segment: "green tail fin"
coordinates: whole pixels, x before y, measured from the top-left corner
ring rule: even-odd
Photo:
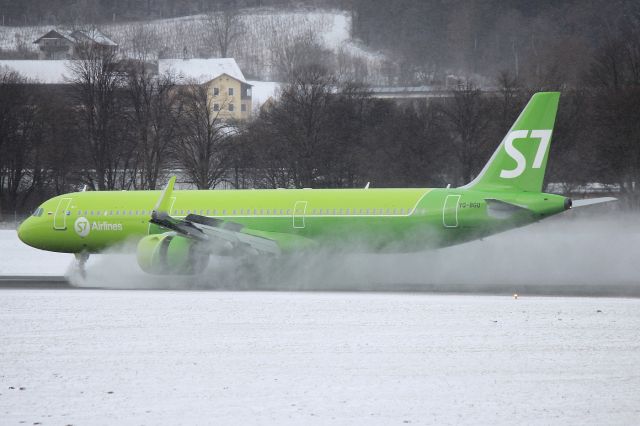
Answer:
[[[541,192],[547,161],[550,143],[558,105],[560,92],[542,92],[534,94],[499,146],[478,176],[463,188],[491,191],[514,191]]]

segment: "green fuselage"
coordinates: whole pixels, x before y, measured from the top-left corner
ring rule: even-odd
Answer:
[[[169,215],[179,219],[191,214],[215,218],[242,226],[241,232],[277,241],[283,251],[295,251],[311,244],[351,244],[359,250],[413,251],[460,243],[531,223],[566,209],[566,198],[552,194],[502,191],[494,193],[459,188],[455,189],[389,189],[285,190],[173,191]],[[129,240],[138,240],[146,235],[168,232],[163,228],[149,223],[152,213],[162,191],[123,191],[119,192],[81,192],[62,195],[46,201],[19,229],[19,236],[25,243],[44,250],[73,253],[87,252],[96,253]],[[507,214],[491,213],[487,200],[499,200],[520,208]]]

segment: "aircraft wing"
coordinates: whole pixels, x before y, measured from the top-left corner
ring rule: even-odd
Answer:
[[[602,197],[600,198],[594,198],[577,200],[573,200],[572,203],[572,208],[577,208],[587,206],[604,203],[612,202],[617,201],[617,199],[613,197]]]
[[[243,233],[244,226],[240,224],[192,214],[185,217],[185,222],[189,223],[211,238],[223,240],[230,243],[234,246],[248,246],[259,252],[275,254],[280,254],[280,247],[276,241],[262,237]]]
[[[243,232],[244,225],[209,217],[191,214],[182,219],[171,217],[168,211],[170,199],[175,181],[175,175],[169,181],[155,207],[150,222],[188,238],[210,243],[221,242],[230,243],[233,248],[252,248],[258,252],[276,254],[280,254],[281,250],[276,241],[265,237],[253,235]]]

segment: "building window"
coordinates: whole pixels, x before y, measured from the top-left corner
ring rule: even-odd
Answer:
[[[220,109],[220,108],[219,104],[215,103],[217,104],[214,104],[213,109],[215,111],[219,111]]]
[[[252,90],[251,88],[247,88],[246,92],[246,96],[249,97],[251,97],[251,90]]]
[[[234,94],[234,90],[231,86],[228,90],[228,92],[229,96],[233,96]]]
[[[244,104],[241,104],[241,110],[242,112],[246,112],[247,108],[246,109],[246,104],[242,103]]]
[[[214,87],[213,92],[214,96],[218,96],[219,94],[219,89],[218,87]]]
[[[231,102],[228,106],[228,110],[231,112],[235,111],[234,110],[234,104],[232,103]]]

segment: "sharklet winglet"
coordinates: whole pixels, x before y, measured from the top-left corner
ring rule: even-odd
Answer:
[[[168,216],[169,214],[170,202],[174,186],[176,180],[176,176],[172,176],[166,186],[156,204],[153,211],[152,216]]]

